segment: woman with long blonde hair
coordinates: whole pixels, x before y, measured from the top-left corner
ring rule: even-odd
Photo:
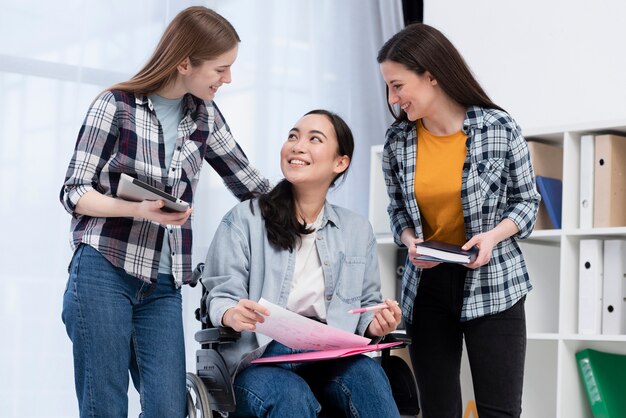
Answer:
[[[115,85],[99,95],[91,105],[81,128],[60,195],[61,202],[71,215],[71,243],[74,253],[69,269],[69,277],[64,299],[62,317],[73,346],[76,388],[81,417],[127,417],[129,372],[140,395],[142,417],[182,417],[186,416],[185,359],[182,319],[181,286],[191,281],[191,207],[181,212],[164,211],[164,200],[127,201],[117,196],[122,174],[136,178],[191,205],[203,160],[207,161],[220,175],[229,189],[241,200],[268,190],[269,184],[250,163],[232,135],[213,99],[220,85],[231,82],[231,66],[236,60],[239,36],[230,23],[212,10],[199,6],[185,9],[169,24],[150,60],[132,79]]]

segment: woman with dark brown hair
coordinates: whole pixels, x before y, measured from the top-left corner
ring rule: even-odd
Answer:
[[[239,38],[231,24],[212,10],[198,6],[181,11],[168,26],[150,60],[131,80],[114,85],[99,95],[90,106],[79,134],[59,199],[71,216],[71,244],[74,251],[64,300],[62,317],[73,346],[76,388],[81,417],[127,417],[129,370],[141,400],[142,417],[186,417],[185,358],[182,318],[181,286],[191,280],[191,208],[181,212],[165,212],[163,200],[132,202],[117,197],[121,174],[127,174],[191,204],[204,159],[217,171],[231,191],[240,199],[269,190],[269,184],[250,163],[233,137],[213,99],[220,85],[231,82],[230,69],[236,58]]]
[[[386,300],[384,309],[352,315],[349,310],[382,304],[376,242],[370,223],[364,217],[326,201],[329,190],[347,174],[353,157],[354,139],[351,130],[341,117],[327,110],[317,109],[307,113],[290,129],[280,152],[280,165],[284,178],[270,192],[236,206],[226,214],[216,231],[208,252],[202,282],[207,291],[206,302],[211,324],[227,326],[241,332],[241,339],[219,347],[231,375],[236,402],[235,417],[290,418],[315,418],[318,414],[356,418],[400,417],[389,382],[380,364],[368,356],[361,355],[309,363],[251,364],[254,359],[301,352],[255,332],[257,324],[264,321],[270,311],[257,301],[263,298],[288,310],[350,333],[377,340],[397,328],[401,318],[400,309],[394,301]]]
[[[383,155],[383,166],[390,203],[388,210],[396,243],[408,248],[401,305],[408,332],[413,340],[410,351],[417,379],[424,418],[461,416],[460,366],[463,340],[467,348],[479,417],[520,417],[526,341],[524,299],[532,287],[517,239],[528,238],[534,226],[539,200],[526,142],[519,127],[509,114],[490,100],[452,43],[439,30],[424,24],[408,25],[386,42],[377,56],[381,72],[387,86],[389,107],[396,120],[387,131]],[[424,240],[436,240],[479,250],[475,261],[465,265],[420,260],[415,244]]]

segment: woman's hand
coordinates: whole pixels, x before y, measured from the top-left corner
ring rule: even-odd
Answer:
[[[481,233],[473,237],[461,247],[464,250],[468,250],[475,246],[478,248],[478,253],[474,262],[465,265],[467,268],[474,269],[478,268],[489,263],[491,259],[493,247],[497,244],[490,233]]]
[[[366,335],[373,337],[381,337],[397,329],[397,328],[401,321],[401,311],[397,302],[389,299],[384,301],[388,307],[377,311],[373,319],[367,328]]]
[[[185,212],[165,212],[160,209],[165,205],[162,200],[153,201],[149,200],[145,200],[141,202],[133,202],[104,195],[95,190],[88,190],[78,201],[76,207],[76,213],[93,217],[126,217],[141,218],[153,221],[163,225],[183,225],[192,213],[192,208],[187,209]]]
[[[493,249],[497,244],[519,232],[517,225],[508,218],[503,220],[494,228],[484,233],[481,233],[474,236],[462,246],[462,250],[468,250],[475,246],[478,248],[479,252],[474,262],[464,266],[474,269],[489,263],[491,259]]]
[[[417,251],[416,244],[424,241],[418,238],[412,237],[404,237],[404,233],[402,241],[408,249],[408,256],[411,263],[418,268],[423,269],[431,268],[436,266],[440,264],[440,262],[420,260],[416,258],[420,255]]]
[[[233,329],[238,332],[243,331],[254,331],[258,322],[264,323],[264,316],[269,316],[269,310],[263,306],[249,299],[241,299],[236,306],[228,309],[223,315],[222,320],[222,324]]]
[[[188,208],[185,212],[168,212],[161,210],[165,203],[161,200],[153,201],[149,200],[145,200],[137,203],[137,213],[136,217],[139,217],[153,221],[163,225],[182,225],[187,221],[193,210],[192,208]]]

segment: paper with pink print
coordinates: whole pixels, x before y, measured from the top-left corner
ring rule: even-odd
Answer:
[[[261,298],[258,303],[269,309],[270,315],[266,317],[264,323],[256,323],[256,332],[263,334],[291,348],[301,350],[332,350],[367,346],[372,341],[368,338],[364,337],[332,327],[290,311]]]

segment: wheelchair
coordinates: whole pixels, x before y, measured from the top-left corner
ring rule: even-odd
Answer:
[[[194,339],[202,346],[196,353],[196,373],[188,372],[186,377],[187,387],[187,417],[192,418],[209,418],[226,416],[235,410],[236,404],[231,378],[224,360],[217,348],[222,344],[233,343],[239,339],[240,333],[228,327],[213,327],[209,320],[205,302],[208,294],[203,285],[200,307],[196,309],[195,314],[196,319],[201,322],[201,329],[195,333]],[[380,356],[375,357],[385,372],[390,382],[393,396],[402,417],[416,417],[420,410],[415,379],[409,365],[400,357],[391,355],[391,349],[406,347],[410,340],[403,333],[393,333],[386,336],[381,342],[389,342],[400,341],[404,343],[395,347],[382,350]],[[194,271],[194,286],[201,280],[204,264],[200,263]],[[340,418],[336,415],[329,415],[323,410],[319,418]]]

